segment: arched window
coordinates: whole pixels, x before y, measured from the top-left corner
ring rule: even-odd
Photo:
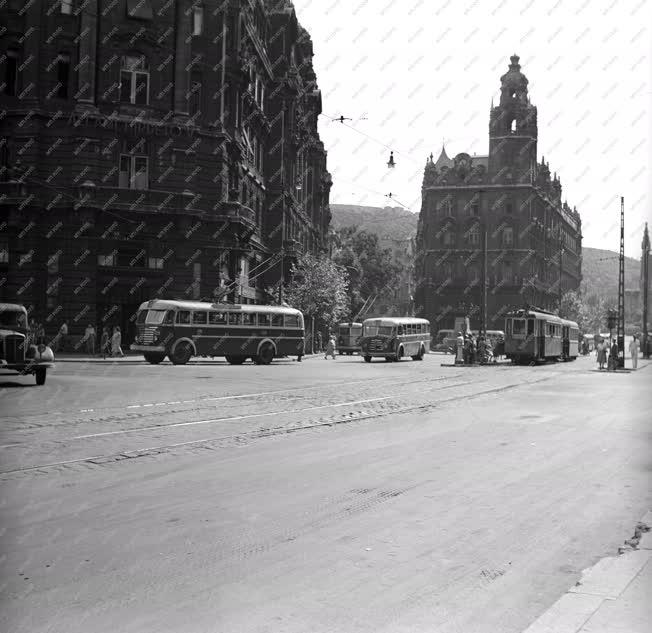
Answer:
[[[149,101],[149,73],[147,61],[144,55],[136,54],[129,54],[122,57],[121,74],[121,82],[120,101],[138,105],[147,105]]]
[[[453,232],[449,229],[446,229],[443,234],[443,241],[444,245],[450,246],[454,244],[455,240],[455,236]]]
[[[6,53],[4,62],[5,66],[4,73],[4,94],[8,96],[16,96],[18,91],[18,70],[19,52],[15,49],[8,49]]]
[[[513,119],[511,122],[511,126],[510,130],[513,134],[514,133],[517,131],[516,119]]]
[[[479,228],[476,224],[469,229],[468,234],[468,244],[474,246],[480,244],[480,232]]]
[[[67,53],[59,53],[57,60],[57,97],[61,99],[67,99],[69,96],[70,72],[70,55]]]
[[[509,247],[513,246],[514,240],[513,231],[513,227],[504,227],[502,234],[502,245],[505,247]]]

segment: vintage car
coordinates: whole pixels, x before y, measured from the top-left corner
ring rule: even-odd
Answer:
[[[34,373],[37,385],[44,385],[46,378],[47,369],[54,367],[54,354],[51,348],[41,342],[31,342],[28,337],[27,316],[27,311],[22,305],[16,304],[0,303],[0,370],[14,370],[23,375]]]

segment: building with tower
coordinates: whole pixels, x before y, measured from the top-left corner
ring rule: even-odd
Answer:
[[[537,158],[538,123],[536,106],[531,103],[528,94],[528,80],[522,72],[518,56],[513,55],[507,72],[501,78],[500,102],[490,108],[488,155],[478,156],[461,153],[450,159],[443,147],[437,160],[431,155],[425,166],[422,190],[422,204],[417,231],[415,275],[416,279],[415,302],[417,314],[431,320],[434,329],[453,328],[456,316],[469,316],[474,330],[481,325],[483,281],[487,283],[487,328],[502,329],[506,311],[527,304],[548,310],[557,310],[561,295],[566,291],[579,289],[581,278],[581,220],[578,212],[562,200],[562,185],[556,174],[551,175],[548,163]]]

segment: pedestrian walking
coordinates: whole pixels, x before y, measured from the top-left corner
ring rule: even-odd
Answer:
[[[618,366],[619,347],[616,339],[612,339],[611,346],[609,352],[609,356],[607,366],[608,370],[616,370]]]
[[[458,331],[456,339],[456,355],[455,364],[464,363],[464,342],[465,344],[464,338],[461,332]]]
[[[110,355],[111,348],[111,344],[109,332],[107,327],[104,327],[102,332],[100,346],[100,352],[105,360],[108,353]]]
[[[89,355],[93,356],[95,352],[96,336],[95,327],[90,323],[85,330],[85,334],[86,350]]]
[[[122,337],[120,327],[115,325],[113,332],[111,340],[111,356],[113,357],[118,356],[123,357],[124,355],[121,346]]]
[[[606,344],[602,339],[598,343],[596,350],[597,350],[597,362],[599,366],[599,370],[605,369],[603,368],[607,360]]]
[[[327,344],[326,348],[325,359],[328,359],[329,356],[332,356],[333,360],[337,359],[335,353],[336,349],[336,344],[334,336],[330,335]]]
[[[56,351],[65,351],[67,346],[68,328],[67,323],[68,322],[64,321],[59,329],[56,341]]]
[[[635,334],[632,340],[629,345],[629,349],[631,357],[632,363],[632,369],[636,370],[638,361],[639,349],[639,343],[638,339]]]

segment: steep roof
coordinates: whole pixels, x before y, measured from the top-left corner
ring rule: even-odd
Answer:
[[[448,156],[446,153],[445,146],[442,146],[442,149],[440,155],[435,164],[436,169],[440,169],[445,166],[445,167],[452,168],[454,165],[453,161]]]

